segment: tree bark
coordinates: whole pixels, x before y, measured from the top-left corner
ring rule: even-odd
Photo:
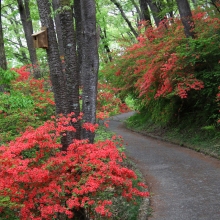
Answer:
[[[31,62],[33,67],[34,77],[36,78],[40,78],[41,76],[38,65],[37,55],[36,54],[36,50],[34,47],[32,36],[31,36],[33,32],[33,28],[31,19],[30,15],[29,6],[29,0],[24,0],[24,3],[23,0],[17,0],[19,11],[21,19],[24,32],[27,44]]]
[[[66,86],[70,111],[75,113],[74,117],[78,117],[80,113],[79,96],[79,74],[77,66],[76,44],[73,20],[73,15],[70,4],[70,1],[62,0],[60,0],[61,6],[65,7],[70,9],[66,9],[60,13],[59,18],[60,16],[60,21],[64,51],[65,73],[66,82]],[[72,125],[76,128],[76,133],[73,134],[73,138],[76,139],[80,139],[80,122],[77,122]]]
[[[141,15],[141,20],[149,21],[150,22],[150,26],[151,24],[150,13],[149,12],[148,5],[146,0],[139,0],[140,8],[141,8],[141,12],[142,16]]]
[[[184,31],[187,38],[190,37],[195,38],[195,34],[193,28],[194,30],[194,22],[193,22],[191,10],[189,4],[187,0],[176,0],[180,15],[182,23],[184,27]]]
[[[159,15],[160,11],[160,10],[155,3],[151,0],[146,0],[146,1],[148,4],[152,13],[156,26],[158,27],[161,21],[161,19]]]
[[[1,7],[1,0],[0,1],[0,68],[4,69],[5,70],[7,69],[7,65],[5,52],[4,43],[3,30],[2,25],[1,12],[2,14]]]
[[[42,26],[43,26],[47,27],[48,39],[48,45],[47,54],[50,71],[50,78],[51,78],[54,95],[56,107],[56,113],[59,114],[68,114],[70,111],[67,99],[66,87],[66,83],[64,75],[62,71],[62,67],[61,60],[59,55],[58,46],[56,38],[56,33],[55,33],[53,21],[51,17],[50,5],[49,1],[45,0],[37,0],[38,7]]]
[[[94,0],[88,0],[84,1],[76,0],[74,3],[74,9],[76,18],[77,32],[77,36],[78,50],[80,54],[79,58],[81,79],[82,87],[82,101],[83,121],[88,122],[94,124],[96,121],[96,109],[97,89],[97,85],[99,62],[97,42],[96,19],[96,8]],[[82,128],[82,139],[89,139],[90,142],[93,143],[95,134]]]
[[[52,1],[53,9],[56,13],[54,20],[55,21],[56,29],[55,27],[58,41],[59,49],[60,56],[63,57],[64,55],[64,49],[62,35],[61,26],[60,19],[60,15],[61,14],[57,13],[58,8],[59,10],[60,3],[59,5],[59,0],[54,0]]]

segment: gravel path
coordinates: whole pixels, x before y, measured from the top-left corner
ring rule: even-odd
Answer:
[[[152,215],[148,220],[220,220],[220,161],[210,157],[179,146],[144,136],[128,130],[124,127],[122,121],[133,113],[125,113],[111,118],[110,123],[110,129],[123,137],[126,144],[127,144],[126,151],[127,156],[131,158],[137,165],[143,174],[149,187],[151,194],[151,206],[153,210]]]

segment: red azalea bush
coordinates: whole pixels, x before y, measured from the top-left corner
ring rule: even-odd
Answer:
[[[19,75],[16,77],[12,77],[8,82],[8,88],[7,92],[0,94],[0,144],[8,141],[12,139],[20,133],[24,131],[27,126],[37,127],[50,118],[54,113],[55,108],[53,98],[53,94],[50,90],[51,86],[49,81],[45,79],[36,79],[32,78],[29,70],[27,65],[22,67],[12,69]]]
[[[166,123],[178,120],[185,115],[193,113],[198,116],[198,122],[203,118],[206,124],[214,123],[216,120],[218,109],[216,98],[220,81],[220,74],[219,60],[220,54],[219,45],[215,42],[219,42],[219,30],[220,20],[210,9],[208,12],[198,8],[198,11],[192,13],[195,26],[196,39],[186,38],[181,20],[177,17],[172,20],[168,19],[162,22],[159,27],[144,26],[140,31],[141,33],[138,38],[138,42],[122,51],[114,62],[107,65],[103,72],[106,74],[106,79],[110,81],[115,87],[120,89],[120,93],[127,94],[133,97],[138,105],[137,108],[149,115],[153,121]]]
[[[108,191],[113,193],[113,197],[122,196],[129,200],[133,199],[137,196],[148,196],[148,192],[142,192],[133,186],[132,182],[136,177],[135,173],[121,165],[125,155],[117,150],[117,142],[110,140],[100,141],[93,144],[88,143],[87,140],[73,140],[67,151],[61,151],[61,145],[59,141],[63,134],[67,131],[75,132],[75,129],[70,125],[71,115],[67,117],[60,116],[58,119],[51,120],[46,122],[37,129],[29,128],[18,138],[14,141],[10,142],[8,146],[0,146],[0,216],[4,216],[6,209],[10,209],[22,220],[30,220],[51,219],[56,218],[60,212],[70,218],[74,217],[74,211],[83,207],[87,210],[88,214],[97,213],[106,218],[112,216],[109,208],[112,203],[111,199],[106,199],[100,196],[103,191]],[[1,203],[1,198],[7,198],[7,204]],[[94,130],[87,123],[84,128]]]
[[[187,47],[187,40],[184,35],[183,29],[180,20],[176,19],[170,26],[169,23],[171,21],[162,22],[158,28],[147,27],[143,34],[138,37],[138,43],[135,44],[127,49],[125,53],[120,60],[118,65],[113,68],[115,71],[115,75],[122,78],[123,88],[128,90],[132,87],[134,87],[138,90],[139,96],[146,100],[172,95],[172,96],[176,95],[182,98],[187,98],[187,92],[192,89],[199,90],[204,87],[203,82],[197,79],[194,74],[194,68],[180,52],[180,47]]]
[[[127,103],[122,103],[121,99],[118,97],[117,96],[119,89],[117,89],[113,87],[109,84],[103,83],[98,83],[97,105],[97,111],[100,112],[104,112],[110,115],[113,115],[118,113],[122,113],[130,111],[130,108],[125,104]]]
[[[44,79],[35,79],[30,76],[30,71],[28,66],[23,66],[19,68],[14,68],[13,70],[19,74],[18,78],[12,82],[12,89],[22,91],[23,94],[27,96],[31,96],[33,100],[36,111],[40,111],[41,114],[45,114],[43,112],[43,109],[46,115],[46,110],[48,106],[53,106],[55,105],[53,97],[53,94],[51,90],[51,83],[50,81],[43,78]],[[51,116],[50,114],[49,117]]]

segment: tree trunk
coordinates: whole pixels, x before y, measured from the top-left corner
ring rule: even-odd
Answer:
[[[131,2],[135,8],[138,15],[137,20],[137,26],[140,26],[140,21],[143,20],[144,20],[143,17],[143,15],[139,6],[135,1],[136,0],[131,0]]]
[[[146,0],[139,0],[141,10],[141,14],[142,14],[141,20],[149,21],[151,25],[150,13],[149,12],[148,5]]]
[[[105,27],[103,31],[100,27],[100,38],[101,38],[104,49],[107,55],[107,58],[103,59],[105,60],[105,63],[112,62],[111,49],[110,51],[109,45],[107,39],[107,35]]]
[[[66,78],[66,86],[70,111],[75,113],[74,117],[78,117],[80,113],[79,96],[79,74],[77,66],[76,44],[75,37],[73,19],[73,14],[70,5],[70,1],[64,0],[60,0],[61,6],[68,8],[63,11],[59,14],[62,34],[63,45],[64,49],[65,74]],[[74,133],[73,138],[76,139],[80,139],[80,122],[77,122],[72,125],[76,128],[76,133]]]
[[[53,9],[56,13],[54,20],[55,22],[56,28],[56,32],[58,41],[59,49],[60,56],[63,57],[64,55],[64,49],[62,35],[60,20],[60,15],[61,14],[57,13],[57,9],[58,10],[60,5],[59,4],[59,0],[54,0],[52,1]]]
[[[56,109],[56,114],[62,114],[66,115],[70,113],[71,111],[71,107],[69,101],[70,100],[68,96],[67,89],[66,78],[62,70],[62,65],[58,48],[58,44],[57,42],[56,35],[52,18],[51,19],[50,2],[46,0],[37,0],[38,7],[40,16],[40,18],[42,25],[43,26],[47,27],[48,39],[48,45],[47,54],[50,71],[50,77],[52,84],[55,101]],[[67,132],[65,137],[64,135],[61,140],[62,146],[62,150],[66,150],[73,139],[73,134],[69,132]]]
[[[191,10],[189,4],[187,0],[176,0],[180,15],[182,23],[184,27],[184,31],[187,38],[190,37],[195,38],[195,34],[193,28],[194,30],[194,22],[193,22]]]
[[[0,68],[4,69],[5,70],[7,69],[7,65],[5,51],[4,45],[3,30],[2,26],[1,11],[1,0],[0,1]]]
[[[155,3],[151,0],[146,0],[146,2],[147,2],[149,6],[155,22],[156,26],[158,27],[160,23],[161,19],[159,15],[160,11],[160,10]]]
[[[30,59],[33,67],[34,77],[36,78],[40,78],[41,76],[38,65],[37,57],[32,38],[33,28],[31,19],[30,15],[29,6],[29,0],[24,0],[24,3],[23,0],[17,0],[19,11],[21,19],[24,32],[27,44],[28,50],[30,55]]]
[[[42,26],[43,26],[47,27],[48,39],[48,45],[47,54],[50,71],[50,78],[51,78],[54,95],[56,107],[56,113],[59,114],[67,114],[71,111],[70,110],[67,99],[66,87],[66,83],[64,75],[62,71],[62,67],[61,60],[59,54],[58,46],[56,38],[56,33],[55,33],[53,21],[51,17],[50,4],[50,2],[46,0],[37,0],[38,7]]]
[[[74,9],[76,18],[77,32],[77,36],[78,50],[80,54],[79,60],[80,62],[80,70],[82,85],[82,99],[83,105],[82,103],[83,118],[84,122],[88,122],[94,124],[96,121],[96,109],[97,87],[97,81],[98,75],[99,61],[97,43],[96,18],[96,10],[95,1],[91,0],[81,1],[78,0],[74,2]],[[89,130],[82,129],[82,139],[88,139],[92,143],[94,140],[94,133],[87,131]]]

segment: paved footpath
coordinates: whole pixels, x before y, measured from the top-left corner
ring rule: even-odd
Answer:
[[[126,144],[127,144],[126,151],[127,156],[134,160],[142,172],[145,178],[152,196],[151,201],[151,205],[153,212],[149,220],[220,220],[220,161],[218,160],[179,146],[161,141],[135,133],[124,128],[122,121],[132,114],[130,112],[113,117],[110,121],[110,129],[123,137]]]

